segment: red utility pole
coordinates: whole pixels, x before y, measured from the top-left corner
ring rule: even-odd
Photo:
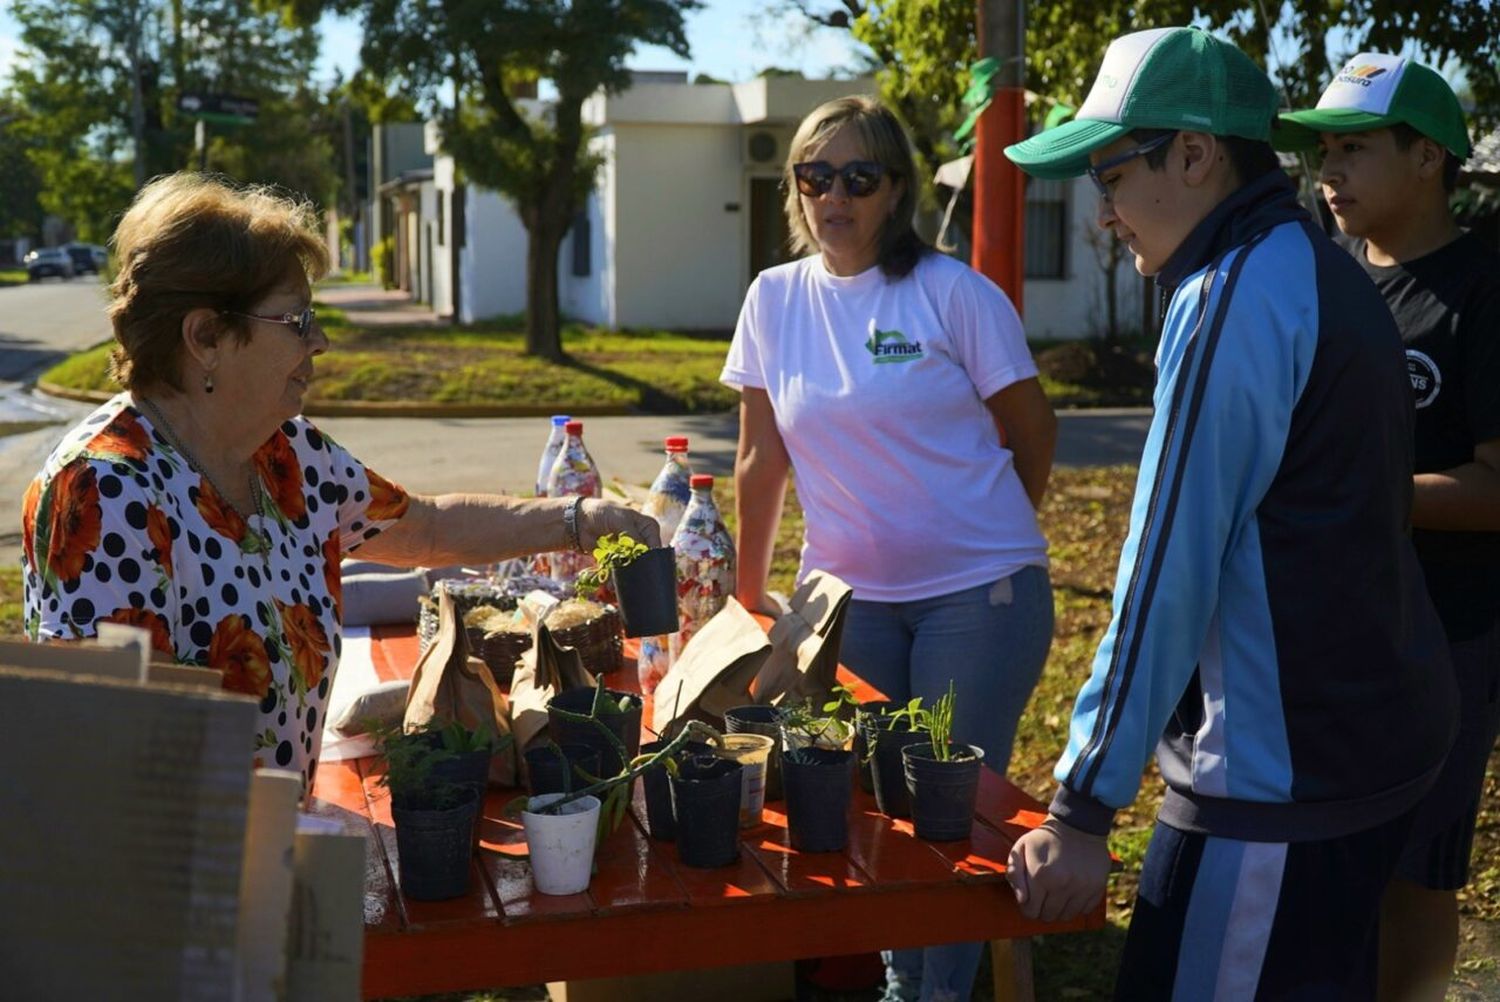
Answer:
[[[1012,300],[1018,312],[1023,312],[1024,254],[1024,181],[1022,172],[1003,156],[1004,147],[1027,137],[1024,98],[1024,0],[978,0],[977,31],[980,57],[991,56],[1001,63],[991,104],[977,120],[974,171],[972,266],[998,284]]]

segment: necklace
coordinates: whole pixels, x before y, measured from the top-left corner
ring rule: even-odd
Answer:
[[[246,523],[247,529],[258,542],[263,563],[269,566],[270,534],[263,528],[250,528],[249,518],[231,501],[229,496],[183,444],[182,440],[166,417],[152,401],[143,398],[139,401],[149,413],[153,421],[164,434],[168,441],[183,457],[192,469],[204,477],[223,501]],[[250,493],[254,504],[256,516],[264,523],[263,493],[252,463],[251,470],[247,476]]]

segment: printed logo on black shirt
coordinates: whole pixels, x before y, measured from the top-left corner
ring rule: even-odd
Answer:
[[[1409,348],[1406,352],[1407,369],[1415,399],[1415,406],[1419,409],[1425,408],[1434,402],[1440,393],[1442,381],[1441,371],[1431,357],[1420,351]]]

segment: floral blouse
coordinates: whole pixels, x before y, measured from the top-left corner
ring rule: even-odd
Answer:
[[[254,455],[264,495],[264,514],[244,517],[225,501],[135,406],[129,394],[119,394],[68,433],[30,485],[23,500],[25,626],[32,641],[92,637],[99,622],[120,622],[148,630],[154,648],[184,663],[220,669],[225,689],[259,698],[261,715],[253,751],[255,765],[298,770],[309,786],[320,748],[323,712],[341,650],[341,557],[403,517],[409,504],[407,493],[367,468],[301,416],[283,424]]]

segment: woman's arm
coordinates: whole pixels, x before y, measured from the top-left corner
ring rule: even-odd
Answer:
[[[1034,508],[1040,509],[1050,475],[1057,438],[1057,419],[1036,377],[1018,380],[987,398],[985,402],[999,430],[1002,443],[1012,451],[1016,471]]]
[[[768,393],[762,389],[747,387],[741,393],[740,428],[735,468],[737,530],[737,598],[748,610],[772,613],[777,611],[766,596],[766,586],[790,468],[790,460],[777,426]]]
[[[1416,527],[1449,531],[1500,531],[1500,438],[1475,445],[1473,461],[1442,472],[1416,475],[1412,521]]]
[[[572,549],[564,524],[564,511],[572,497],[535,499],[483,494],[447,494],[438,496],[411,495],[409,507],[399,521],[362,545],[357,552],[365,559],[398,566],[440,566],[465,563],[483,564],[528,554]],[[602,499],[585,499],[578,512],[578,530],[583,550],[589,551],[600,536],[621,531],[650,546],[660,546],[660,530],[655,519],[620,504]]]

